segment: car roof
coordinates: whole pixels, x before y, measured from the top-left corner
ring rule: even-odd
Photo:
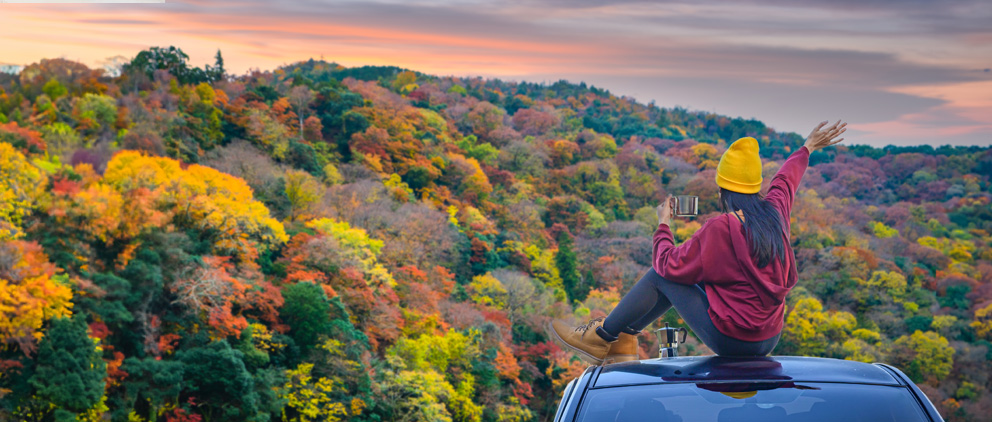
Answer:
[[[859,362],[824,358],[779,356],[773,357],[737,358],[714,356],[693,356],[625,362],[603,366],[590,388],[613,387],[627,385],[682,383],[765,383],[818,382],[868,384],[885,385],[904,385],[891,372],[881,366]]]

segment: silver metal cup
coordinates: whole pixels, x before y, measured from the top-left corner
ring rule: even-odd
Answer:
[[[675,197],[674,215],[677,217],[692,217],[698,215],[698,196],[686,195],[680,195]]]

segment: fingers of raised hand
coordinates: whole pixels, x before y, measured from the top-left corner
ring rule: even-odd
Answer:
[[[813,129],[809,137],[812,137],[816,135],[828,122],[829,121],[822,121]]]
[[[842,123],[839,119],[836,123],[824,129],[816,134],[815,140],[819,142],[828,143],[834,138],[845,132],[847,123]]]
[[[831,134],[831,138],[834,138],[846,132],[846,123],[833,132]]]
[[[823,121],[816,126],[807,139],[807,147],[810,147],[814,150],[834,145],[842,141],[845,138],[835,139],[846,131],[847,123],[839,119],[836,122],[828,126],[829,121]]]

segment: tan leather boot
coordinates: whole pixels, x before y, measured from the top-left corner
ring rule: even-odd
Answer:
[[[637,336],[623,332],[618,335],[618,340],[610,345],[610,349],[604,359],[604,364],[615,363],[639,360],[638,349],[638,341]]]
[[[549,336],[561,346],[576,353],[581,359],[597,365],[602,364],[609,351],[611,344],[597,334],[595,330],[603,324],[603,318],[597,318],[584,325],[572,326],[561,321],[554,320],[549,325]]]

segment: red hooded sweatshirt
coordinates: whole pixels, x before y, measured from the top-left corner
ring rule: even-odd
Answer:
[[[704,282],[709,304],[709,314],[717,329],[728,336],[746,341],[763,341],[780,333],[783,327],[786,295],[795,286],[797,279],[795,257],[789,241],[791,208],[797,188],[808,165],[809,150],[803,146],[787,159],[773,179],[765,198],[782,214],[784,242],[788,245],[784,262],[776,259],[763,268],[758,268],[752,259],[742,224],[733,214],[726,213],[708,220],[690,239],[679,246],[675,246],[670,228],[664,224],[660,224],[654,235],[653,267],[658,274],[673,282],[690,285]]]

